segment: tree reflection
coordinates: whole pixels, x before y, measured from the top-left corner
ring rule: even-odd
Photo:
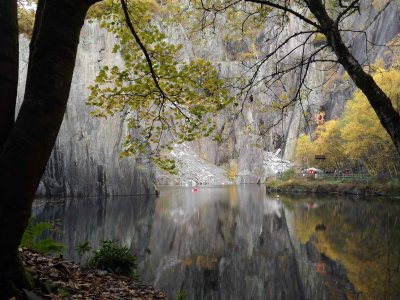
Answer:
[[[312,243],[321,254],[345,267],[349,279],[357,291],[356,295],[347,295],[351,297],[357,296],[361,299],[398,299],[400,292],[400,238],[399,207],[386,203],[372,203],[361,201],[354,202],[348,201],[333,201],[319,202],[318,207],[312,210],[301,204],[295,205],[294,216],[295,229],[301,244]],[[326,264],[321,257],[319,261],[315,262],[317,271],[326,275]],[[323,223],[325,230],[316,230],[321,228]]]

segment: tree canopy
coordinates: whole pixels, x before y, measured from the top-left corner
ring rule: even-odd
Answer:
[[[400,117],[390,100],[371,75],[369,61],[358,62],[349,50],[353,41],[378,19],[383,11],[393,5],[393,1],[372,2],[369,9],[377,11],[375,18],[359,30],[352,30],[346,20],[365,8],[360,1],[331,1],[323,2],[316,0],[283,2],[279,1],[241,1],[193,0],[185,2],[133,0],[128,2],[107,0],[102,2],[93,15],[101,16],[103,25],[116,34],[120,43],[114,50],[122,55],[125,66],[109,66],[100,71],[88,103],[97,107],[93,114],[102,117],[124,110],[128,111],[127,122],[129,127],[137,129],[127,136],[123,155],[137,154],[146,151],[159,155],[166,152],[174,142],[179,143],[203,136],[209,136],[215,127],[212,116],[231,103],[236,105],[236,114],[240,115],[245,104],[261,94],[267,95],[269,102],[263,104],[282,114],[281,121],[285,112],[295,105],[300,106],[307,123],[311,118],[305,108],[308,96],[316,87],[310,78],[313,69],[318,68],[327,70],[326,83],[342,67],[365,96],[398,150],[399,148]],[[221,78],[210,62],[203,59],[194,58],[190,61],[182,58],[182,46],[171,44],[169,34],[178,33],[170,28],[185,27],[185,32],[197,39],[208,38],[216,31],[226,40],[243,40],[247,45],[247,52],[234,59],[242,61],[243,73],[233,78]],[[365,55],[376,45],[365,35],[367,47]],[[266,27],[271,31],[267,36],[261,34]]]
[[[125,66],[110,66],[101,71],[92,89],[92,96],[89,102],[97,107],[96,115],[105,116],[128,108],[127,120],[129,127],[139,129],[140,136],[128,136],[124,149],[126,154],[144,150],[168,149],[171,141],[179,142],[210,134],[214,126],[208,114],[212,114],[230,104],[237,105],[240,114],[244,103],[258,93],[271,93],[275,108],[283,112],[294,103],[302,104],[310,90],[307,80],[312,64],[327,64],[326,69],[334,69],[337,64],[341,65],[368,101],[399,153],[400,146],[400,117],[388,94],[384,92],[362,62],[357,61],[350,51],[352,38],[367,28],[355,31],[346,27],[346,20],[363,6],[360,0],[310,0],[298,1],[230,0],[147,1],[143,0],[119,1],[106,0],[93,14],[101,15],[103,24],[117,35],[120,42],[115,51],[121,52]],[[1,0],[0,5],[0,121],[0,189],[2,193],[0,204],[0,299],[8,299],[28,285],[18,257],[18,246],[31,214],[32,201],[54,144],[66,109],[81,29],[88,9],[97,0],[38,0],[32,34],[27,80],[23,104],[14,121],[18,76],[18,23],[17,2],[13,0]],[[221,29],[227,31],[226,35],[235,38],[240,35],[256,38],[258,29],[270,24],[271,35],[260,42],[268,45],[269,50],[261,53],[257,47],[249,47],[244,63],[247,69],[242,76],[229,83],[237,91],[235,100],[226,89],[227,85],[209,62],[198,58],[188,62],[179,58],[180,46],[169,43],[161,20],[171,24],[178,22],[183,25],[195,25],[192,29],[208,34]],[[288,78],[294,78],[294,89],[287,90],[283,81]],[[295,20],[300,25],[288,35],[285,29]],[[379,9],[376,17],[394,1],[385,1]],[[20,29],[24,28],[22,15],[20,15]],[[274,59],[272,66],[267,63]]]
[[[96,107],[92,114],[97,117],[104,117],[123,111],[127,111],[126,119],[128,127],[132,129],[126,138],[122,155],[151,154],[156,157],[162,155],[172,149],[170,144],[190,141],[202,136],[209,136],[215,127],[215,121],[211,116],[234,100],[229,95],[224,83],[211,63],[200,58],[188,61],[181,58],[182,45],[174,45],[168,42],[167,36],[160,28],[173,21],[169,15],[170,6],[161,8],[156,2],[144,0],[136,1],[122,2],[124,6],[113,6],[113,1],[108,2],[111,13],[102,15],[102,25],[115,34],[118,40],[114,50],[122,56],[124,62],[123,66],[106,66],[101,69],[94,85],[90,87],[91,95],[87,103]]]
[[[318,165],[333,170],[339,170],[345,168],[352,168],[355,170],[363,171],[373,175],[384,174],[394,176],[398,176],[399,163],[399,156],[388,134],[380,123],[378,117],[369,104],[364,94],[358,89],[354,94],[353,98],[348,101],[343,116],[338,120],[331,120],[317,127],[312,141],[305,135],[299,137],[295,151],[295,161],[300,165],[304,167],[305,163],[304,158],[307,157],[307,161],[306,166]],[[393,106],[397,109],[399,104],[400,94],[400,70],[396,68],[392,68],[388,70],[376,66],[375,71],[374,79],[384,91],[392,100]],[[316,162],[314,158],[315,154],[319,154],[324,155],[326,159],[322,162]]]

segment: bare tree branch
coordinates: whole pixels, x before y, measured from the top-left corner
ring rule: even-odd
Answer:
[[[337,17],[335,21],[335,25],[338,29],[338,25],[342,18],[344,16],[353,9],[357,9],[357,6],[356,6],[359,2],[359,0],[354,0],[351,4],[346,7]]]
[[[265,0],[245,0],[245,2],[249,2],[256,3],[264,5],[268,5],[268,6],[276,8],[292,14],[305,22],[317,28],[321,28],[320,27],[318,24],[311,20],[307,18],[303,15],[286,6],[283,6],[273,2]]]

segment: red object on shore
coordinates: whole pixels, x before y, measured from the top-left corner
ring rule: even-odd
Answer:
[[[196,192],[198,191],[198,188],[196,187],[194,187],[193,191]]]

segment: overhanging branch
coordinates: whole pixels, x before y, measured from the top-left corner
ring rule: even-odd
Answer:
[[[164,104],[165,100],[167,100],[172,103],[179,112],[188,120],[189,120],[189,118],[175,102],[170,99],[169,98],[161,87],[155,71],[153,65],[152,61],[148,52],[134,28],[132,23],[130,19],[128,8],[125,0],[121,0],[121,3],[127,25],[132,35],[142,51],[145,57],[145,58],[150,70],[151,76],[155,85],[157,89],[160,93],[162,98],[162,104]]]
[[[249,2],[256,3],[260,4],[265,5],[279,9],[294,15],[295,16],[307,23],[317,28],[321,28],[320,27],[318,24],[311,20],[307,18],[301,14],[286,6],[285,6],[265,0],[245,0],[245,2]]]

